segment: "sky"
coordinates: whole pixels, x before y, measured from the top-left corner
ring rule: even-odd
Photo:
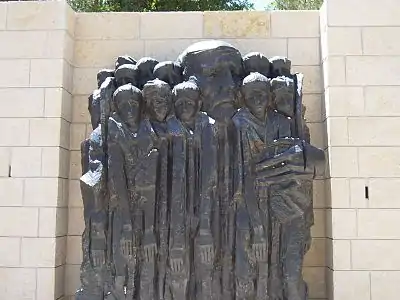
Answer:
[[[256,11],[257,10],[264,10],[265,8],[272,0],[252,0],[253,4],[254,3]]]

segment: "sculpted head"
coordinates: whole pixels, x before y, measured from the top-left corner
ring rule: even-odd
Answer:
[[[272,57],[270,60],[271,65],[270,74],[271,72],[271,77],[284,76],[290,76],[291,66],[291,62],[288,58],[276,56],[277,57]]]
[[[155,66],[160,62],[155,59],[150,57],[143,57],[137,61],[136,66],[138,70],[138,87],[141,88],[149,81],[154,79],[153,71]]]
[[[172,93],[169,86],[166,82],[156,79],[147,82],[144,86],[142,92],[145,104],[146,104],[146,111],[150,119],[156,121],[161,122],[165,121],[168,115],[170,114],[172,105]]]
[[[154,77],[163,81],[167,82],[170,86],[172,88],[176,85],[182,82],[182,71],[180,66],[175,63],[171,61],[166,61],[158,63],[155,67],[153,71]]]
[[[140,90],[131,84],[125,84],[127,85],[120,86],[114,93],[113,97],[115,109],[117,113],[121,119],[127,126],[131,128],[135,128],[138,126],[140,119],[142,104],[142,95]]]
[[[267,107],[270,101],[270,82],[268,78],[260,73],[254,72],[244,78],[242,88],[242,93],[244,100],[245,105],[249,110],[252,114],[260,120],[265,120]]]
[[[269,76],[270,72],[270,63],[268,58],[261,53],[259,52],[253,52],[249,53],[243,57],[244,69],[246,76],[253,72],[257,72],[267,77]]]
[[[272,98],[273,106],[281,113],[289,117],[293,117],[295,109],[295,87],[294,82],[291,78],[281,76],[281,77],[274,78],[271,82]]]
[[[97,74],[97,84],[98,88],[100,88],[104,81],[109,77],[114,77],[114,71],[110,69],[101,69]]]
[[[220,41],[209,40],[193,44],[184,51],[178,59],[178,63],[182,66],[184,79],[187,80],[192,76],[196,78],[203,97],[203,109],[214,118],[218,120],[223,120],[230,119],[236,111],[237,101],[237,93],[240,86],[243,70],[243,64],[240,52],[230,44]]]
[[[186,81],[175,86],[172,92],[175,112],[176,117],[186,124],[194,120],[196,115],[200,110],[202,104],[200,96],[200,89],[194,81]]]
[[[138,80],[138,71],[135,65],[131,64],[123,64],[116,69],[115,74],[115,80],[118,87],[122,86],[129,83],[133,85],[133,86],[137,86]]]
[[[121,65],[128,64],[134,65],[136,64],[136,60],[130,56],[128,55],[124,55],[122,56],[118,56],[118,57],[115,62],[115,69],[118,69]]]

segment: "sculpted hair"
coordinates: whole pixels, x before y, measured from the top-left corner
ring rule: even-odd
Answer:
[[[259,82],[263,82],[267,84],[269,84],[269,79],[265,76],[257,72],[253,72],[249,74],[251,75],[246,76],[243,80],[242,86],[244,87],[252,83]]]
[[[186,91],[191,91],[195,93],[200,97],[200,90],[198,86],[195,82],[189,80],[181,83],[177,85],[173,88],[172,92],[174,99],[174,100],[178,98]]]
[[[124,78],[132,78],[135,82],[131,84],[136,84],[138,77],[138,71],[136,66],[131,64],[123,64],[116,69],[115,74],[115,78],[117,82],[121,79]]]

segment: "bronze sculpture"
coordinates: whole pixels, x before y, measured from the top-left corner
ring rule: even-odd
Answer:
[[[162,62],[146,57],[137,61],[129,56],[119,56],[115,64],[116,70],[102,70],[98,77],[98,88],[88,100],[94,130],[90,138],[82,143],[82,189],[85,211],[85,231],[83,235],[83,261],[81,271],[81,288],[75,296],[80,300],[144,300],[239,299],[308,300],[307,286],[301,275],[303,258],[310,245],[310,228],[313,222],[312,207],[312,179],[324,159],[323,151],[310,145],[302,106],[302,74],[290,74],[290,60],[282,57],[267,58],[260,53],[251,53],[243,57],[239,51],[225,42],[211,40],[194,44],[186,49],[175,62]]]

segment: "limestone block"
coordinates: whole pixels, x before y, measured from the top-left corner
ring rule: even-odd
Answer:
[[[322,122],[322,102],[323,100],[321,95],[319,94],[305,94],[303,98],[303,103],[306,107],[305,112],[305,116],[306,122]]]
[[[25,178],[24,183],[25,181],[24,206],[34,206],[39,207],[43,206],[48,207],[53,207],[64,206],[62,197],[63,183],[62,179],[56,178]]]
[[[361,300],[370,299],[370,281],[369,272],[345,271],[334,271],[333,274],[333,285],[334,295],[335,299],[346,300]]]
[[[72,117],[72,122],[75,123],[82,123],[87,124],[85,123],[90,123],[90,115],[88,109],[88,97],[86,96],[74,96],[72,99],[72,112],[73,110]]]
[[[400,21],[398,17],[400,14],[400,8],[397,0],[382,0],[377,6],[375,1],[355,0],[350,1],[346,0],[338,0],[336,1],[327,2],[328,22],[329,26],[392,26],[400,25]]]
[[[322,58],[324,59],[330,56],[337,56],[358,55],[362,55],[362,45],[361,28],[353,27],[328,27],[322,43],[327,43],[323,46],[327,48]]]
[[[327,236],[336,239],[354,239],[357,235],[357,213],[355,209],[331,209],[326,211],[327,217]]]
[[[349,144],[348,125],[348,119],[345,117],[330,117],[326,119],[327,127],[327,138],[328,146],[345,146]]]
[[[68,208],[39,208],[39,237],[56,237],[65,236],[68,231]]]
[[[270,12],[252,11],[240,11],[224,12],[220,11],[218,12],[204,12],[204,37],[209,38],[265,38],[270,36]]]
[[[75,39],[82,39],[86,40],[91,39],[97,39],[101,40],[106,39],[139,39],[139,30],[140,14],[131,12],[127,13],[116,13],[110,12],[108,13],[79,13],[76,15],[75,34]]]
[[[0,30],[2,30],[6,29],[6,24],[7,6],[8,2],[4,2],[0,3]]]
[[[10,236],[33,237],[37,236],[38,232],[38,208],[12,207],[0,207],[0,218],[2,221],[2,225],[0,228],[0,236]]]
[[[75,295],[75,293],[80,286],[80,265],[69,265],[69,264],[65,266],[65,296],[68,296]],[[74,296],[70,298],[74,299]]]
[[[364,102],[363,87],[345,87],[331,86],[326,88],[325,93],[326,117],[337,117],[358,116],[363,115],[364,111]]]
[[[380,86],[378,87],[370,86],[365,88],[365,114],[373,116],[400,116],[400,104],[398,100],[398,96],[400,92],[400,86]]]
[[[272,11],[271,14],[271,37],[320,37],[319,11]]]
[[[74,180],[70,179],[72,180],[69,180],[69,207],[77,207],[82,208],[83,206],[82,198],[81,194],[80,185],[80,181],[76,179]]]
[[[99,70],[99,68],[74,68],[73,71],[73,89],[72,94],[75,95],[87,95],[92,94],[93,90],[97,88],[97,84],[96,75]],[[113,66],[113,62],[109,62],[111,68]]]
[[[7,178],[0,178],[0,206],[22,206],[24,186],[24,180],[19,178],[11,178],[5,177]]]
[[[394,129],[399,128],[400,124],[400,117],[392,117],[388,118],[382,117],[360,117],[356,118],[349,118],[348,121],[349,137],[349,141],[350,145],[361,146],[400,146],[400,133]]]
[[[80,265],[82,261],[82,247],[81,249],[82,237],[80,236],[68,236],[67,249],[67,264],[71,264]]]
[[[270,58],[276,56],[288,56],[288,40],[285,38],[248,38],[244,39],[236,38],[230,39],[221,39],[227,42],[234,46],[244,55],[245,55],[251,52],[262,52],[265,56]]]
[[[86,124],[82,124],[78,123],[76,124],[72,123],[70,129],[70,150],[79,150],[80,152],[80,145],[82,141],[86,138]]]
[[[311,234],[313,238],[322,238],[326,237],[325,228],[327,227],[325,226],[326,220],[326,216],[325,209],[314,209],[314,224],[311,228]]]
[[[20,250],[21,238],[15,237],[0,237],[0,267],[11,267],[18,266],[20,263]]]
[[[2,294],[2,298],[7,299],[35,299],[36,293],[36,269],[30,268],[0,268],[0,278],[3,280],[0,280],[0,290]],[[17,287],[24,287],[22,288],[15,288]]]
[[[288,56],[292,62],[293,65],[320,65],[320,40],[317,38],[288,38]]]
[[[346,59],[346,80],[348,85],[359,85],[363,86],[372,85],[374,86],[381,85],[385,86],[396,85],[400,82],[400,74],[398,71],[400,68],[400,60],[394,56],[348,56]],[[382,74],[386,74],[383,77]]]
[[[144,40],[144,54],[146,56],[155,58],[160,61],[169,60],[175,61],[181,52],[185,50],[189,46],[196,42],[200,41],[202,39],[187,39],[184,38],[180,39],[154,39]],[[144,55],[139,55],[139,58]],[[175,45],[172,48],[171,45]]]
[[[0,146],[28,146],[29,142],[29,119],[11,118],[0,118],[0,128],[3,128],[0,132]]]
[[[325,186],[325,180],[314,180],[313,183],[313,204],[314,208],[325,208],[326,206]]]
[[[67,121],[71,123],[72,113],[72,98],[71,94],[66,91],[65,89],[61,88],[45,88],[45,98],[44,117],[61,117]]]
[[[64,74],[66,66],[65,67],[66,62],[62,59],[35,59],[31,61],[30,84],[31,87],[65,87],[64,82],[65,81]]]
[[[400,159],[399,155],[400,147],[358,147],[359,157],[359,175],[362,177],[395,177],[400,176]]]
[[[366,55],[400,55],[400,42],[394,37],[399,36],[400,32],[400,28],[396,27],[366,27],[362,29],[363,39],[363,53]]]
[[[186,38],[202,38],[203,24],[203,16],[202,12],[149,12],[140,14],[140,39],[163,39]]]
[[[351,240],[352,259],[353,269],[358,270],[369,270],[367,271],[376,270],[378,271],[383,270],[391,271],[390,270],[400,270],[400,257],[398,254],[397,250],[400,245],[400,240]]]
[[[69,214],[68,231],[68,235],[70,235],[81,236],[83,232],[85,226],[84,223],[83,212],[83,208],[69,208]]]
[[[400,239],[399,224],[400,226],[400,211],[391,209],[358,209],[358,234],[359,238],[366,239]]]
[[[41,177],[55,177],[68,178],[69,166],[69,151],[65,149],[57,147],[44,147],[42,151],[42,168]]]
[[[82,176],[81,159],[81,155],[80,151],[71,151],[70,154],[70,173],[69,178],[72,179],[78,179]]]
[[[302,264],[306,267],[312,267],[325,266],[326,264],[325,258],[326,248],[326,239],[324,238],[314,238],[312,241],[311,247],[309,251],[307,253],[304,259],[304,264]]]
[[[400,194],[400,179],[396,178],[371,178],[369,181],[369,199],[368,203],[370,208],[400,208],[400,203],[397,196]]]
[[[350,206],[350,197],[349,184],[349,180],[345,178],[330,178],[327,182],[326,187],[327,185],[327,198],[329,201],[328,207],[335,208],[349,208]]]
[[[331,56],[326,59],[323,63],[323,67],[324,85],[325,88],[333,86],[342,86],[346,84],[346,72],[345,57],[339,56]]]
[[[42,149],[39,147],[17,147],[12,149],[11,158],[11,177],[36,177],[40,176],[41,172],[42,154]]]
[[[115,59],[120,55],[127,54],[132,56],[138,59],[142,57],[144,52],[144,41],[140,40],[79,40],[75,42],[74,62],[76,67],[90,67],[105,68],[114,64]]]
[[[65,31],[4,31],[0,33],[0,38],[4,43],[5,47],[1,47],[0,52],[0,59],[19,58],[65,58],[71,61],[72,59],[71,47],[69,47],[68,43],[71,39]]]
[[[353,147],[328,147],[329,157],[329,171],[331,177],[358,177],[358,157],[357,148]]]
[[[10,166],[11,148],[4,147],[0,147],[0,177],[7,177],[9,176]]]
[[[350,240],[327,239],[327,266],[331,269],[336,271],[339,270],[351,270],[351,244]]]
[[[68,27],[66,10],[68,6],[65,1],[54,1],[44,2],[38,1],[40,2],[10,2],[8,6],[7,17],[7,30],[67,30]]]
[[[368,185],[368,179],[362,178],[351,178],[350,180],[349,178],[350,188],[350,206],[353,208],[365,208],[369,206],[369,201],[366,197],[365,193],[365,189]]]
[[[15,88],[5,88],[0,90],[0,105],[2,108],[0,112],[0,118],[26,118],[43,117],[44,101],[44,90],[40,88],[23,89]]]
[[[30,146],[59,146],[60,144],[64,147],[69,148],[69,142],[66,146],[66,141],[61,138],[61,132],[63,128],[65,131],[65,127],[61,124],[67,122],[63,119],[59,118],[45,118],[41,119],[31,119],[30,122],[29,132],[30,136]]]
[[[308,126],[310,131],[311,143],[317,147],[324,149],[326,148],[326,132],[323,123],[309,123],[307,124]]]
[[[65,264],[66,248],[66,237],[60,237],[56,238],[22,238],[21,255],[21,265],[25,267],[54,267],[59,266]]]
[[[67,31],[70,36],[73,37],[75,36],[76,16],[79,14],[74,11],[69,5],[66,5],[66,19]]]
[[[9,59],[5,60],[0,60],[0,70],[13,70],[13,72],[1,72],[0,77],[0,87],[12,88],[13,87],[28,87],[30,80],[30,61],[25,59]]]
[[[297,73],[295,72],[304,73],[303,91],[305,94],[312,93],[321,93],[323,88],[323,84],[321,67],[319,66],[293,66],[292,68],[292,72]]]
[[[389,300],[398,300],[398,284],[400,280],[400,271],[375,271],[371,273],[371,299],[376,300],[382,299]]]
[[[64,294],[64,287],[65,275],[64,277],[65,270],[65,266],[60,266],[56,268],[37,268],[37,299],[45,300],[49,300],[58,299]]]
[[[303,273],[304,279],[308,285],[309,291],[309,295],[310,299],[317,299],[326,298],[326,294],[325,271],[325,267],[304,267],[303,269]]]

